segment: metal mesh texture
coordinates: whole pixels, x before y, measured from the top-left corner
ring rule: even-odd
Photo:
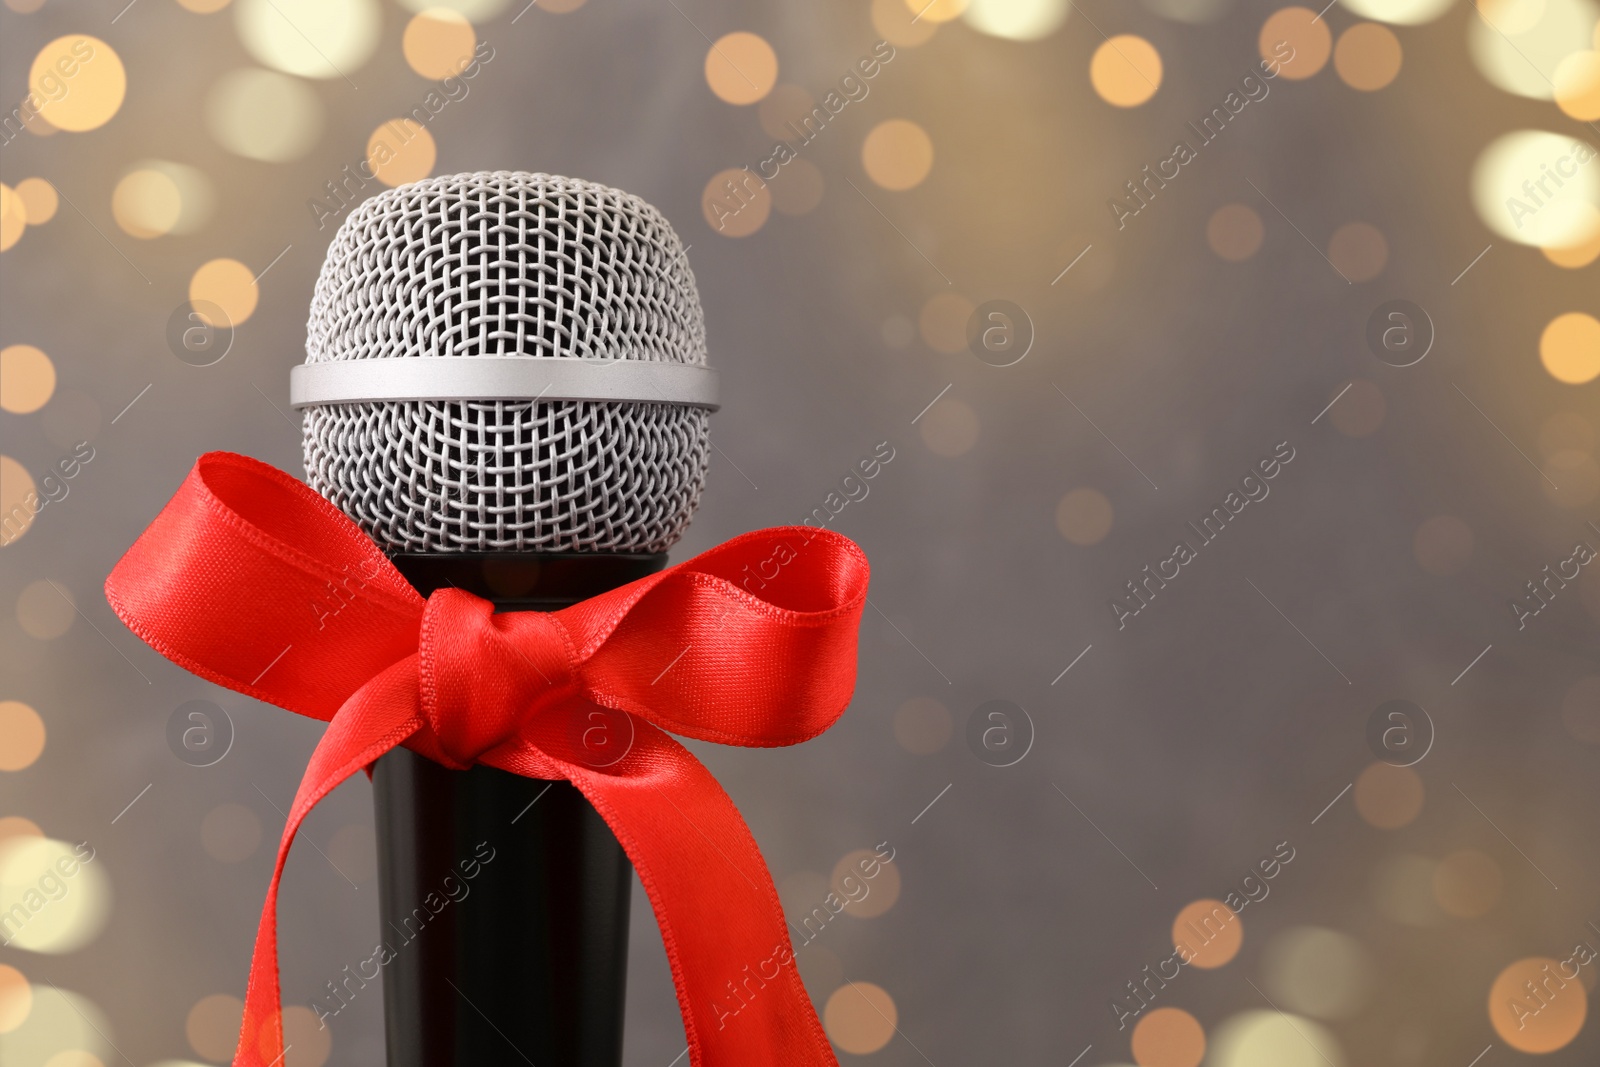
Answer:
[[[485,355],[537,358],[623,358],[705,365],[704,316],[679,238],[658,211],[637,197],[593,183],[541,174],[494,172],[440,177],[385,191],[356,207],[335,235],[314,291],[308,326],[307,361]],[[648,402],[530,401],[397,401],[310,406],[304,412],[304,456],[309,482],[390,552],[529,551],[660,552],[679,539],[699,498],[709,461],[709,413],[705,408]]]

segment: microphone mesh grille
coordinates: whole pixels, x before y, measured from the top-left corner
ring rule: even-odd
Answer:
[[[442,356],[521,356],[531,358],[616,358],[706,364],[704,325],[697,292],[678,237],[657,210],[635,196],[592,183],[540,174],[497,172],[435,178],[385,191],[355,207],[332,242],[311,303],[306,362]],[[662,552],[681,535],[699,498],[709,461],[709,412],[704,408],[649,402],[543,401],[396,401],[310,406],[304,413],[304,453],[309,482],[391,552],[518,551]]]

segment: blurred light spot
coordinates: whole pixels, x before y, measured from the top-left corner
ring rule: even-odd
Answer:
[[[1068,0],[971,0],[963,16],[967,24],[983,33],[1004,39],[1023,41],[1038,40],[1054,32],[1064,23],[1070,10]]]
[[[920,22],[943,23],[959,17],[967,8],[968,0],[903,0],[904,5],[913,18]]]
[[[1589,452],[1594,450],[1598,440],[1594,424],[1582,416],[1569,411],[1554,413],[1542,423],[1539,438],[1540,450],[1547,455],[1570,450]]]
[[[1456,0],[1342,0],[1342,6],[1360,16],[1399,25],[1415,25],[1433,21],[1447,10]]]
[[[1316,1022],[1298,1015],[1276,1011],[1256,1010],[1232,1016],[1214,1031],[1211,1063],[1216,1067],[1344,1067],[1343,1054],[1334,1035]]]
[[[791,141],[798,138],[801,121],[811,114],[816,105],[815,100],[807,90],[800,86],[786,83],[775,87],[758,105],[758,119],[762,128],[768,135],[783,141]]]
[[[176,0],[180,5],[189,11],[200,14],[211,14],[221,10],[229,4],[232,0]]]
[[[866,982],[853,982],[836,989],[826,1002],[822,1020],[829,1038],[846,1052],[856,1055],[867,1055],[884,1047],[894,1035],[898,1017],[897,1008],[891,996],[879,986]]]
[[[1572,244],[1544,246],[1541,250],[1546,259],[1558,266],[1568,269],[1577,269],[1587,266],[1600,257],[1600,208],[1584,203],[1579,205],[1573,228],[1581,237]]]
[[[1113,506],[1104,494],[1093,488],[1079,488],[1066,493],[1059,502],[1056,511],[1056,526],[1062,536],[1074,545],[1087,546],[1099,543],[1109,532],[1113,523]]]
[[[479,24],[505,10],[510,0],[400,0],[401,6],[417,14],[432,8],[444,8],[456,12],[475,24]],[[578,8],[584,0],[539,0],[538,8],[548,12],[562,13]]]
[[[709,180],[702,193],[702,211],[709,226],[723,236],[735,238],[748,236],[760,230],[770,215],[772,198],[769,188],[754,173],[747,170],[730,168],[717,173]]]
[[[437,159],[436,144],[430,132],[410,118],[398,118],[390,121],[378,127],[369,138],[366,151],[369,168],[378,180],[391,187],[420,180],[431,174]]]
[[[1369,764],[1354,783],[1354,803],[1362,818],[1374,827],[1391,830],[1409,825],[1421,811],[1425,792],[1421,778],[1414,770],[1379,761]]]
[[[1308,926],[1289,928],[1277,934],[1265,946],[1261,964],[1265,988],[1279,1006],[1324,1020],[1342,1020],[1354,1016],[1367,999],[1375,969],[1367,950],[1352,937],[1334,930]]]
[[[967,350],[966,325],[975,308],[972,302],[959,294],[946,292],[935,295],[924,304],[918,319],[919,331],[925,343],[938,352],[952,354]]]
[[[1556,317],[1544,329],[1540,342],[1540,356],[1546,370],[1559,381],[1569,384],[1584,384],[1600,376],[1600,320],[1582,312],[1569,312]]]
[[[24,214],[28,225],[41,225],[49,221],[54,215],[58,207],[59,198],[54,186],[44,178],[33,177],[25,179],[18,183],[14,191],[22,202]]]
[[[1096,92],[1102,99],[1115,106],[1129,108],[1141,105],[1155,95],[1162,81],[1163,67],[1160,55],[1153,45],[1138,36],[1125,34],[1110,38],[1096,48],[1090,63],[1090,80]]]
[[[1258,214],[1250,207],[1240,204],[1230,204],[1219,208],[1211,215],[1207,225],[1207,241],[1214,253],[1225,260],[1239,262],[1249,259],[1259,250],[1264,238],[1264,226]]]
[[[242,1021],[243,1002],[236,997],[225,994],[212,994],[196,1002],[187,1015],[185,1026],[186,1037],[193,1051],[203,1059],[228,1063],[233,1060]]]
[[[1329,410],[1328,417],[1339,431],[1351,437],[1363,437],[1371,435],[1382,425],[1386,414],[1386,403],[1382,392],[1374,383],[1361,379],[1351,381],[1350,387]],[[1339,390],[1333,390],[1329,397],[1330,401],[1338,394]]]
[[[948,743],[953,727],[952,716],[946,707],[937,700],[926,697],[915,697],[904,702],[896,712],[893,721],[893,730],[896,741],[908,752],[918,755],[930,755],[940,750]]]
[[[1194,1016],[1181,1009],[1163,1006],[1141,1016],[1130,1038],[1132,1056],[1139,1067],[1198,1067],[1204,1057],[1206,1046],[1204,1030]]]
[[[1326,20],[1319,19],[1316,12],[1303,7],[1287,7],[1276,12],[1264,22],[1257,42],[1262,59],[1277,66],[1281,75],[1292,80],[1305,80],[1317,74],[1327,62],[1332,50],[1332,37]]]
[[[1497,0],[1481,4],[1469,22],[1469,49],[1477,69],[1493,84],[1507,92],[1524,97],[1548,100],[1554,96],[1552,79],[1561,61],[1574,52],[1590,48],[1592,30],[1600,11],[1592,0]]]
[[[347,78],[370,58],[378,42],[381,20],[377,0],[239,0],[235,7],[236,29],[247,51],[261,63],[288,74],[317,79]]]
[[[1199,899],[1185,906],[1174,919],[1172,937],[1175,949],[1189,951],[1189,965],[1205,969],[1220,968],[1234,959],[1242,945],[1244,934],[1241,918],[1224,903],[1211,899]]]
[[[22,14],[29,14],[38,10],[46,0],[5,0],[5,4],[10,10]]]
[[[43,836],[40,827],[31,820],[21,816],[5,816],[0,818],[0,842],[12,836]]]
[[[40,508],[36,485],[25,466],[8,456],[0,455],[0,545],[10,545],[20,539],[31,526]]]
[[[1567,56],[1556,68],[1553,80],[1555,100],[1562,111],[1579,121],[1593,121],[1600,118],[1600,52],[1585,49]]]
[[[834,866],[829,888],[845,903],[844,912],[857,918],[873,918],[885,913],[897,902],[901,889],[901,879],[896,866],[891,862],[884,862],[873,850],[861,849],[847,853]],[[870,878],[866,872],[874,872]]]
[[[926,446],[937,455],[953,458],[964,454],[974,446],[979,436],[979,420],[972,408],[964,402],[946,396],[926,412],[919,422],[921,437]]]
[[[320,137],[323,126],[323,108],[315,92],[303,82],[276,72],[246,67],[223,75],[211,88],[207,96],[205,112],[207,130],[217,143],[240,157],[266,162],[287,162],[304,156]]]
[[[321,1067],[327,1060],[331,1051],[331,1028],[319,1022],[316,1013],[304,1006],[292,1005],[285,1009],[282,1016],[282,1024],[285,1052],[283,1061],[284,1067]]]
[[[909,120],[891,119],[878,124],[866,135],[861,152],[863,168],[874,183],[890,191],[903,191],[919,185],[930,172],[934,156],[931,138],[921,126]]]
[[[409,66],[424,78],[439,80],[456,75],[470,62],[477,44],[477,37],[472,23],[462,15],[448,8],[431,7],[413,16],[405,28],[402,41],[403,52]]]
[[[1402,65],[1403,52],[1400,41],[1391,30],[1379,23],[1370,22],[1355,25],[1340,35],[1334,54],[1334,66],[1341,79],[1353,88],[1363,91],[1375,91],[1386,87],[1397,77]]]
[[[222,863],[240,863],[254,854],[260,845],[262,834],[262,826],[259,819],[251,809],[239,804],[225,803],[217,806],[205,815],[200,824],[201,842],[208,855]]]
[[[773,208],[783,214],[791,216],[805,215],[817,207],[824,193],[824,181],[821,171],[806,159],[795,159],[784,165],[770,185]]]
[[[1381,231],[1367,223],[1357,222],[1344,225],[1334,232],[1329,242],[1328,257],[1341,274],[1354,283],[1370,280],[1382,272],[1388,257],[1388,245]]]
[[[259,298],[259,292],[253,272],[241,262],[230,258],[218,258],[209,261],[196,270],[189,283],[188,296],[192,305],[208,302],[218,306],[228,318],[227,327],[237,327],[253,314]]]
[[[71,844],[43,837],[15,836],[0,841],[0,914],[6,915],[7,946],[33,952],[56,954],[71,952],[90,942],[101,931],[109,912],[110,888],[103,869],[105,861],[97,856],[85,863]]]
[[[1474,535],[1465,522],[1455,516],[1442,515],[1429,518],[1419,525],[1413,540],[1414,557],[1425,572],[1438,576],[1448,576],[1460,572],[1471,558],[1475,543]]]
[[[1216,20],[1230,8],[1234,0],[1144,0],[1144,6],[1162,16],[1174,20],[1192,24],[1202,24]]]
[[[1444,917],[1434,893],[1434,874],[1438,864],[1427,858],[1410,853],[1390,858],[1374,871],[1370,885],[1374,902],[1379,912],[1394,921],[1413,927],[1429,927],[1439,924]]]
[[[1460,918],[1474,918],[1486,914],[1500,898],[1503,880],[1499,866],[1491,857],[1474,850],[1462,850],[1445,857],[1434,870],[1433,881],[1434,894],[1441,908],[1449,915]]]
[[[105,42],[92,36],[77,34],[57,38],[44,46],[33,61],[28,80],[29,89],[40,102],[39,112],[54,128],[81,133],[102,126],[117,113],[125,97],[127,84],[125,69],[117,53]]]
[[[1600,465],[1588,454],[1573,450],[1555,452],[1546,459],[1545,469],[1550,481],[1540,480],[1540,486],[1546,498],[1561,508],[1572,509],[1585,507],[1600,494]]]
[[[43,351],[31,345],[17,344],[0,349],[0,409],[15,414],[27,414],[38,410],[49,400],[55,389],[56,375],[52,361]]]
[[[113,1033],[110,1021],[94,1003],[79,994],[63,990],[51,983],[42,982],[32,990],[32,1006],[27,1016],[15,1030],[0,1033],[0,1062],[9,1067],[44,1067],[58,1054],[67,1051],[87,1052],[103,1061],[114,1054],[104,1035]]]
[[[50,640],[64,635],[71,626],[75,613],[75,604],[65,586],[41,578],[29,584],[21,591],[16,602],[16,615],[23,630],[31,636],[43,640]]]
[[[26,207],[20,196],[8,185],[0,182],[0,252],[8,250],[16,244],[26,229]]]
[[[146,239],[167,234],[176,225],[182,209],[181,195],[175,182],[167,174],[151,169],[137,169],[124,176],[115,187],[112,198],[113,215],[120,228],[131,236]]]
[[[713,44],[706,55],[704,71],[708,86],[718,98],[730,104],[745,105],[756,103],[768,94],[776,83],[778,72],[777,56],[769,43],[757,34],[739,31],[724,35]]]
[[[44,1067],[105,1067],[103,1061],[93,1054],[85,1050],[79,1049],[67,1049],[56,1053],[45,1061]]]
[[[26,1019],[31,1009],[33,1001],[32,987],[22,972],[9,965],[0,964],[0,1033],[8,1033],[17,1029]]]
[[[1600,675],[1591,675],[1580,679],[1570,687],[1562,701],[1561,714],[1563,723],[1568,731],[1574,738],[1587,743],[1600,744]]]
[[[1569,136],[1525,129],[1503,135],[1484,149],[1475,163],[1472,178],[1473,202],[1482,221],[1500,236],[1522,244],[1549,247],[1569,247],[1587,243],[1600,234],[1600,167],[1595,160],[1595,148]]]
[[[896,314],[886,317],[880,327],[881,336],[886,347],[897,350],[906,348],[915,337],[915,327],[908,316]]]
[[[45,746],[46,732],[44,722],[32,707],[17,701],[0,701],[0,771],[19,771],[32,765],[42,753]]]
[[[871,17],[874,28],[883,39],[897,47],[915,47],[924,43],[937,31],[939,23],[925,17],[918,19],[905,0],[872,0]]]
[[[1499,1037],[1515,1050],[1526,1053],[1546,1053],[1558,1050],[1571,1043],[1583,1028],[1587,1012],[1587,993],[1574,971],[1577,963],[1541,957],[1530,957],[1512,963],[1499,974],[1491,986],[1488,998],[1488,1017]]]
[[[351,823],[340,828],[329,841],[327,849],[328,858],[344,876],[359,884],[365,884],[374,878],[377,872],[376,840],[374,826],[364,823]]]

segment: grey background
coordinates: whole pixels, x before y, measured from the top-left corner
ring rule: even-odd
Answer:
[[[753,527],[800,522],[880,440],[897,456],[834,526],[862,543],[874,566],[856,697],[838,727],[793,750],[751,751],[692,744],[744,812],[778,883],[884,840],[895,846],[903,893],[884,917],[837,920],[817,944],[835,955],[807,972],[820,1005],[840,977],[880,984],[895,997],[902,1035],[868,1059],[887,1064],[1030,1063],[1129,1061],[1106,1002],[1169,946],[1172,917],[1191,899],[1222,895],[1280,840],[1298,850],[1265,902],[1247,909],[1241,957],[1223,969],[1186,976],[1167,998],[1212,1028],[1234,1012],[1261,1008],[1259,951],[1275,930],[1310,923],[1355,935],[1380,965],[1362,1013],[1333,1027],[1351,1064],[1466,1064],[1492,1041],[1491,1066],[1523,1059],[1496,1039],[1483,1013],[1489,982],[1514,958],[1564,954],[1600,914],[1600,755],[1561,728],[1561,695],[1598,665],[1596,571],[1519,633],[1506,602],[1600,518],[1594,502],[1564,508],[1464,392],[1533,457],[1540,423],[1558,410],[1600,420],[1599,385],[1562,386],[1538,367],[1537,333],[1557,312],[1595,308],[1595,270],[1564,271],[1485,232],[1468,203],[1467,172],[1482,145],[1512,127],[1582,132],[1549,106],[1502,95],[1472,69],[1464,45],[1470,4],[1402,37],[1403,74],[1380,94],[1354,93],[1328,69],[1304,83],[1282,80],[1122,233],[1104,202],[1256,62],[1255,35],[1272,6],[1239,1],[1217,22],[1186,26],[1133,4],[1096,3],[1093,23],[1150,39],[1166,62],[1161,92],[1129,112],[1101,103],[1084,73],[1101,36],[1078,13],[1047,40],[1018,46],[951,25],[897,59],[805,154],[827,180],[819,208],[729,241],[706,226],[699,194],[713,172],[763,158],[772,144],[753,114],[706,91],[703,37],[748,28],[774,42],[784,80],[821,92],[876,40],[865,6],[592,1],[570,16],[508,12],[478,28],[498,56],[433,125],[441,172],[507,168],[567,173],[634,191],[661,208],[689,244],[724,391],[709,487],[677,560]],[[281,413],[323,247],[305,203],[388,120],[426,92],[399,55],[404,12],[386,5],[383,44],[355,80],[317,83],[330,123],[310,157],[276,167],[231,157],[204,135],[197,102],[217,75],[249,62],[225,14],[208,20],[147,0],[110,25],[119,3],[50,3],[30,17],[0,11],[0,99],[19,99],[37,47],[62,32],[101,34],[127,63],[131,91],[116,120],[93,134],[18,139],[0,154],[5,181],[44,174],[138,265],[148,285],[71,206],[0,259],[4,343],[35,343],[56,360],[57,397],[37,416],[0,415],[5,451],[37,472],[86,434],[99,453],[62,500],[0,558],[0,695],[39,708],[50,742],[33,768],[0,777],[0,814],[28,815],[54,837],[94,842],[115,890],[111,923],[90,947],[58,958],[0,950],[0,959],[97,1002],[133,1064],[189,1056],[183,1017],[202,995],[241,992],[278,826],[321,726],[194,680],[121,627],[98,592],[103,577],[205,450],[232,449],[301,474],[298,430]],[[295,851],[281,902],[285,1002],[303,1003],[377,937],[375,882],[352,888],[310,849]],[[1439,729],[1417,822],[1392,833],[1362,823],[1347,797],[1310,822],[1370,761],[1364,723],[1378,703],[1398,696],[1424,705]],[[1369,883],[1389,858],[1486,851],[1506,874],[1504,898],[1485,918],[1409,928],[1375,908]],[[1013,368],[884,341],[884,323],[943,291],[1016,301],[1038,329],[1032,353]],[[288,245],[224,362],[194,369],[166,350],[164,327],[199,262],[226,254],[260,269]],[[124,165],[151,156],[200,166],[222,196],[213,223],[195,235],[134,242],[111,223],[109,193]],[[1233,527],[1120,633],[1106,601],[1283,440],[1298,456]],[[643,892],[636,892],[627,1035],[629,1067],[665,1067],[684,1046],[666,963]],[[934,172],[917,190],[891,195],[866,180],[857,153],[868,128],[891,116],[915,119],[935,142]],[[1038,729],[1029,757],[1005,770],[984,765],[961,741],[971,709],[995,697],[1024,705]],[[1361,340],[1371,309],[1395,297],[1427,307],[1439,340],[1417,367],[1385,367]],[[228,759],[196,770],[167,750],[167,715],[194,697],[221,703],[238,731]],[[1388,237],[1389,265],[1374,281],[1347,285],[1311,245],[1358,218]],[[1441,512],[1463,518],[1477,538],[1467,569],[1446,579],[1423,572],[1411,551],[1417,525]],[[223,801],[255,809],[267,839],[246,862],[219,864],[200,847],[199,820]],[[85,616],[54,642],[27,637],[9,605],[40,576],[70,588]],[[956,459],[933,453],[912,421],[945,386],[980,419],[978,444]],[[1263,249],[1245,264],[1223,263],[1205,245],[1206,218],[1227,202],[1249,203],[1267,224]],[[956,724],[950,744],[926,757],[895,744],[893,713],[915,696],[942,701]],[[380,1000],[369,994],[334,1021],[332,1063],[381,1064]],[[1378,432],[1357,439],[1314,417],[1355,376],[1381,389],[1388,411]],[[1086,485],[1111,499],[1116,522],[1100,544],[1072,546],[1054,528],[1057,501]],[[358,777],[320,805],[305,831],[315,841],[371,819],[369,785]],[[1548,1064],[1596,1063],[1594,1021]],[[1305,240],[1253,192],[1251,181],[1285,210]],[[1450,281],[1492,239],[1495,248],[1454,287]],[[1094,248],[1058,285],[1049,282],[1088,243]]]

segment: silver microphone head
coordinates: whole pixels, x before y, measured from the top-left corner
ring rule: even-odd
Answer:
[[[311,301],[306,362],[291,375],[291,401],[304,410],[304,458],[309,482],[390,552],[577,551],[659,553],[681,537],[701,494],[709,460],[709,412],[715,408],[715,378],[707,367],[703,314],[681,241],[661,213],[636,196],[590,182],[541,174],[494,172],[437,177],[385,191],[358,205],[341,225],[328,252]]]

